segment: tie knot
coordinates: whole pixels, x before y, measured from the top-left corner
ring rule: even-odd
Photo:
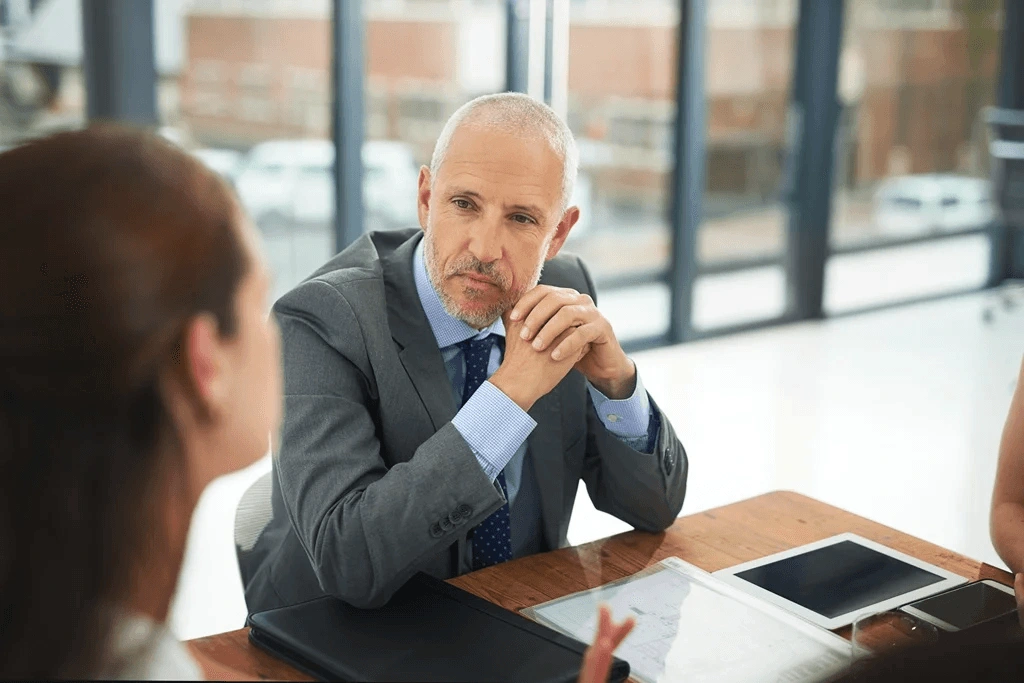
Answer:
[[[471,354],[485,353],[489,353],[496,340],[496,335],[489,334],[482,338],[470,338],[458,343],[458,345],[462,351],[467,357]]]

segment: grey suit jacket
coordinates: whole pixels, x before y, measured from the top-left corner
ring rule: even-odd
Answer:
[[[274,310],[281,326],[284,355],[285,411],[279,451],[273,459],[272,519],[251,551],[239,557],[250,612],[291,604],[329,593],[359,607],[381,606],[417,570],[444,579],[469,571],[464,554],[467,533],[503,504],[503,493],[483,472],[470,448],[451,422],[457,411],[443,361],[415,289],[412,261],[420,230],[368,233],[275,303]],[[529,411],[537,425],[528,441],[539,490],[544,547],[552,549],[566,545],[566,533],[580,478],[584,481],[595,506],[642,530],[657,532],[672,524],[683,503],[687,471],[687,455],[664,416],[654,454],[637,453],[607,431],[594,412],[583,376],[573,371]],[[546,264],[541,282],[593,294],[593,284],[578,257],[560,256]]]

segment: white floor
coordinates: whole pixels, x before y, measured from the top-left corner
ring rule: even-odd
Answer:
[[[636,361],[647,388],[683,438],[691,460],[685,515],[775,489],[796,490],[976,558],[998,564],[987,534],[987,513],[999,436],[1024,348],[1024,311],[997,310],[992,323],[983,322],[983,310],[996,300],[994,294],[980,294],[829,321],[796,325],[637,354]],[[246,615],[232,545],[233,511],[243,490],[270,465],[267,460],[214,483],[203,497],[194,520],[172,624],[179,637],[190,638],[240,627]],[[626,529],[625,524],[594,510],[582,491],[569,532],[570,541],[577,544]]]

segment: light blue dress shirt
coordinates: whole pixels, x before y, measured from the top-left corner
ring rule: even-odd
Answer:
[[[505,472],[509,506],[513,506],[523,480],[523,465],[527,447],[527,439],[537,424],[518,404],[487,380],[461,408],[451,422],[467,442],[483,470],[493,482],[501,470]],[[458,343],[470,338],[482,338],[489,334],[505,336],[504,324],[500,318],[487,328],[478,331],[447,313],[427,274],[423,256],[424,245],[422,239],[414,254],[414,277],[419,298],[440,350],[451,385],[455,406],[461,403],[465,377],[465,362]],[[627,399],[611,400],[587,382],[587,386],[598,416],[609,431],[635,450],[651,453],[656,438],[649,438],[648,428],[652,417],[649,397],[637,375],[635,392]],[[495,344],[491,352],[488,369],[488,377],[496,371],[502,361],[502,348]]]

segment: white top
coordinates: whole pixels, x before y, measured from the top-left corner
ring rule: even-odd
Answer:
[[[102,677],[109,678],[143,680],[203,680],[202,671],[185,647],[164,624],[157,624],[147,617],[139,616],[128,616],[120,621],[113,634],[112,659],[113,670]]]

